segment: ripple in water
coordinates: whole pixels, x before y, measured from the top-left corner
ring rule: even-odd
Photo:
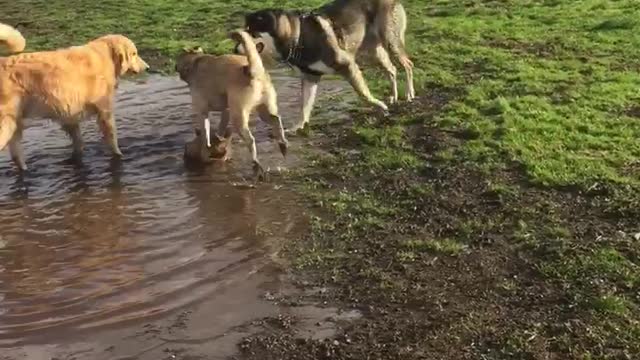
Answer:
[[[13,346],[37,341],[40,335],[102,328],[162,315],[210,296],[225,296],[224,289],[262,269],[270,243],[281,241],[302,229],[300,212],[285,189],[275,191],[272,186],[264,185],[255,190],[239,189],[229,185],[229,178],[251,174],[247,152],[242,144],[234,145],[234,164],[211,167],[197,172],[186,171],[182,159],[183,143],[191,138],[190,117],[190,99],[187,88],[178,79],[152,76],[142,83],[123,83],[119,89],[116,113],[120,142],[125,158],[119,162],[112,161],[93,120],[82,123],[86,146],[83,164],[69,162],[70,142],[56,124],[35,121],[25,134],[25,149],[31,172],[23,177],[17,176],[6,154],[0,155],[0,346]],[[274,81],[279,90],[280,109],[286,123],[298,117],[299,81],[276,75]],[[269,128],[258,122],[256,133],[261,159],[269,166],[283,163],[276,146],[268,137]],[[338,91],[328,81],[322,91]]]

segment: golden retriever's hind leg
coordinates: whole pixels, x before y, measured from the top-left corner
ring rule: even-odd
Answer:
[[[72,159],[81,159],[84,148],[84,143],[81,132],[80,127],[78,123],[74,123],[72,124],[66,124],[62,126],[63,130],[68,134],[72,141]]]
[[[112,111],[108,110],[99,110],[98,115],[98,122],[104,137],[106,143],[109,145],[114,156],[118,157],[122,157],[122,153],[119,148],[117,136],[117,130],[114,117]]]
[[[22,136],[23,130],[21,126],[18,126],[12,138],[9,143],[9,148],[12,160],[19,170],[23,171],[27,170],[22,143]]]

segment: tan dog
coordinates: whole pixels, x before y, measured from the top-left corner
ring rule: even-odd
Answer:
[[[235,31],[230,34],[231,38],[240,43],[246,50],[247,55],[228,55],[216,56],[204,54],[202,49],[186,50],[177,58],[176,69],[182,80],[189,84],[194,114],[194,128],[196,132],[196,139],[186,146],[185,156],[208,161],[207,153],[215,152],[219,156],[229,151],[230,139],[223,138],[220,134],[225,134],[230,119],[235,132],[239,134],[250,150],[255,170],[260,177],[264,171],[258,159],[255,141],[249,127],[250,115],[255,109],[263,121],[271,123],[274,136],[278,143],[282,155],[286,155],[288,143],[285,137],[281,119],[278,114],[276,92],[268,74],[265,70],[260,56],[258,47],[262,48],[261,44],[256,45],[249,35],[243,31]],[[222,111],[221,119],[212,147],[208,115],[210,111]],[[202,151],[205,146],[209,151]],[[201,136],[204,129],[205,136]]]
[[[0,58],[0,150],[4,149],[8,143],[12,158],[19,169],[26,170],[21,140],[24,127],[23,118],[50,118],[60,123],[72,139],[74,156],[80,156],[84,147],[79,124],[83,118],[96,115],[106,142],[115,156],[121,156],[113,114],[114,96],[118,78],[129,72],[138,73],[145,70],[149,67],[138,54],[136,47],[130,39],[121,35],[107,35],[94,40],[84,45],[51,51],[27,53]],[[24,38],[14,29],[3,24],[0,28],[0,43],[7,44],[11,50],[18,51],[24,49]]]

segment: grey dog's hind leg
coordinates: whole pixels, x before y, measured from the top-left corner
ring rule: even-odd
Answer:
[[[384,48],[388,50],[404,69],[406,74],[406,97],[408,101],[412,101],[415,97],[415,92],[413,80],[413,69],[414,65],[407,54],[405,46],[405,36],[407,25],[407,18],[405,10],[401,3],[393,1],[388,1],[381,11],[376,25],[379,30],[379,36],[382,42]]]

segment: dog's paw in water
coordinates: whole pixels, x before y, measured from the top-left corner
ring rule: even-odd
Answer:
[[[257,181],[266,181],[267,179],[267,173],[259,162],[254,162],[253,166],[254,176]]]
[[[279,149],[282,155],[286,158],[288,150],[288,142],[281,142],[283,143],[278,143],[279,147]]]
[[[183,155],[185,162],[191,164],[202,163],[202,164],[211,162],[210,157],[208,151],[206,151],[206,147],[202,146],[201,139],[197,138],[193,140],[186,143],[184,147],[184,151]]]

